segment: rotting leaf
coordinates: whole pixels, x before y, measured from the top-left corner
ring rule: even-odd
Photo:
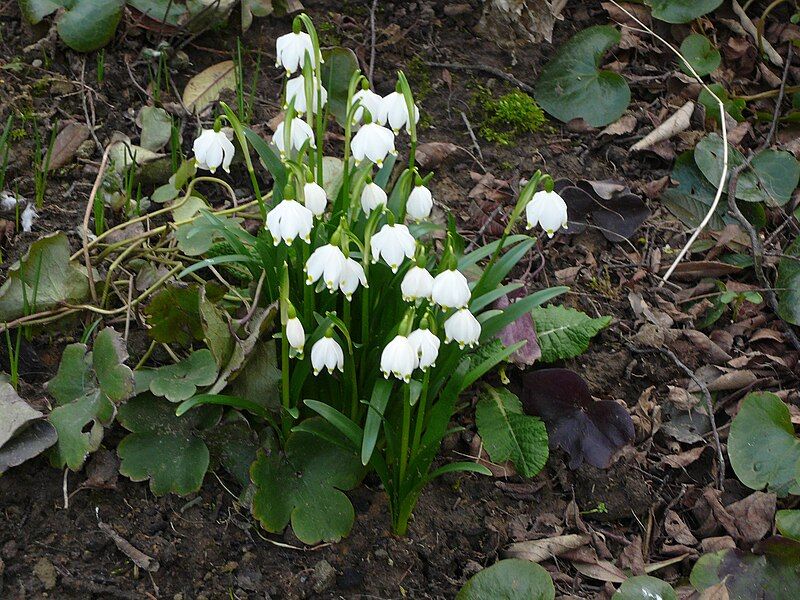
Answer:
[[[183,92],[183,104],[189,111],[199,114],[208,106],[219,99],[220,94],[224,89],[232,90],[236,89],[236,73],[234,60],[227,60],[209,67],[190,79]]]
[[[120,472],[134,481],[150,480],[149,487],[154,494],[161,495],[172,492],[182,496],[199,490],[209,465],[209,451],[201,436],[201,432],[217,424],[222,411],[220,407],[201,407],[180,417],[175,416],[174,406],[168,402],[148,394],[141,394],[120,407],[118,421],[131,432],[119,444],[117,452],[121,460]]]
[[[49,422],[42,420],[43,413],[30,407],[16,392],[8,382],[0,382],[0,475],[9,468],[16,466],[40,454],[55,443],[57,438],[56,430]]]
[[[80,303],[87,297],[89,291],[88,282],[84,269],[70,260],[70,251],[66,233],[58,232],[34,241],[23,257],[9,268],[6,281],[0,287],[0,322],[13,320],[26,314],[54,308],[65,302]]]
[[[591,339],[610,324],[612,319],[610,316],[592,318],[580,311],[559,305],[549,305],[545,307],[534,308],[531,314],[535,324],[535,328],[541,351],[543,362],[553,362],[578,356],[587,350]]]
[[[727,549],[701,556],[693,568],[690,577],[691,584],[700,592],[724,582],[730,600],[788,600],[796,597],[797,583],[800,579],[800,542],[781,536],[773,536],[755,545],[752,553],[737,549]]]
[[[788,409],[778,396],[770,393],[750,393],[742,402],[738,413],[731,424],[728,442],[728,450],[732,468],[741,482],[752,489],[760,490],[766,487],[782,496],[789,494],[800,494],[800,440],[795,436],[790,414]]]
[[[509,356],[508,360],[520,367],[531,366],[542,357],[542,351],[538,341],[533,319],[530,312],[526,312],[502,329],[499,334],[499,338],[506,347],[511,346],[521,341],[526,341],[524,345]],[[510,306],[508,295],[503,295],[495,302],[494,307],[503,310]]]
[[[543,562],[589,544],[592,538],[588,535],[568,534],[543,539],[524,541],[511,544],[504,554],[509,557],[524,559],[536,563]]]
[[[517,396],[503,388],[487,387],[480,397],[476,409],[476,423],[485,447],[493,462],[502,463],[511,460],[518,472],[525,477],[533,477],[543,469],[548,459],[548,439],[545,425],[539,418],[523,413],[522,404]]]
[[[192,397],[196,392],[198,387],[210,385],[216,381],[217,375],[217,367],[212,353],[207,349],[202,349],[192,353],[185,359],[178,363],[163,366],[153,371],[149,384],[149,389],[154,395],[164,397],[171,402],[181,402]]]
[[[555,589],[551,578],[547,571],[539,565],[525,560],[512,558],[502,560],[487,568],[480,571],[471,578],[467,582],[457,595],[455,600],[485,600],[490,598],[499,599],[553,600],[555,596]]]
[[[623,77],[616,73],[598,68],[606,52],[620,41],[620,33],[610,25],[598,25],[582,30],[561,46],[544,68],[535,89],[535,98],[542,108],[561,121],[567,122],[580,117],[593,127],[605,126],[619,118],[624,112],[630,101],[630,90]]]
[[[252,505],[253,514],[267,531],[280,534],[291,520],[293,533],[305,544],[315,544],[321,541],[332,542],[338,541],[349,533],[354,519],[354,509],[344,492],[354,488],[361,480],[362,468],[359,456],[313,434],[295,430],[287,439],[284,452],[267,454],[260,451],[249,472],[256,487]],[[330,429],[330,435],[337,436],[337,431],[320,417],[318,427]]]
[[[614,453],[622,447],[632,442],[635,434],[632,420],[627,410],[614,401],[595,401],[592,397],[587,384],[578,374],[568,369],[540,369],[524,375],[520,396],[526,413],[540,416],[546,423],[551,444],[562,448],[570,454],[569,468],[575,469],[585,462],[600,468],[607,468]]]
[[[70,163],[79,147],[90,138],[91,133],[88,127],[82,123],[70,122],[59,132],[54,141],[48,168],[50,171],[58,169]]]

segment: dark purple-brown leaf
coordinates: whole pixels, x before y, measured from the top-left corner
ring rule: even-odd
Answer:
[[[575,469],[585,462],[599,468],[608,468],[614,452],[634,440],[634,426],[628,411],[622,406],[612,401],[596,401],[592,398],[587,384],[578,374],[568,369],[554,368],[530,372],[524,376],[520,396],[525,413],[540,416],[546,423],[551,443],[570,453],[570,468]]]

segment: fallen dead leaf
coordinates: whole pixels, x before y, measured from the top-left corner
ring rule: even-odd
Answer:
[[[459,150],[458,146],[449,142],[429,142],[418,145],[415,156],[418,164],[424,169],[434,169],[442,164],[450,158],[453,154]]]
[[[758,541],[771,532],[776,510],[776,495],[771,493],[756,492],[743,499],[727,506],[726,509],[735,520],[739,534],[738,540],[745,543],[752,544]]]
[[[698,541],[681,517],[674,510],[667,510],[665,516],[664,527],[667,534],[677,543],[690,546],[696,545]]]
[[[510,558],[519,558],[538,563],[562,555],[566,552],[576,549],[589,543],[591,539],[590,535],[568,534],[570,535],[557,536],[544,539],[514,543],[506,550],[505,555]]]
[[[77,150],[91,135],[89,128],[84,124],[75,122],[71,122],[64,127],[58,134],[53,144],[48,170],[54,170],[62,167],[71,162]]]

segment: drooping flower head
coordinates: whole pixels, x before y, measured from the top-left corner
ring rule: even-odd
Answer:
[[[331,374],[337,369],[343,372],[344,358],[344,354],[342,349],[338,342],[332,337],[332,333],[330,330],[312,346],[311,355],[311,360],[313,372],[316,377],[324,368]]]
[[[293,73],[303,66],[306,55],[313,59],[314,53],[314,49],[312,40],[309,34],[300,30],[299,26],[295,26],[295,31],[288,33],[277,38],[276,43],[276,67],[283,67],[286,71],[287,76]]]
[[[420,184],[415,185],[409,196],[406,206],[407,213],[410,218],[415,221],[420,221],[429,218],[433,205],[433,199],[431,191],[425,185]]]
[[[376,118],[378,122],[385,125],[388,124],[396,135],[401,129],[405,127],[407,132],[410,132],[410,124],[408,106],[404,95],[400,91],[396,91],[384,96],[381,105],[381,110]],[[419,108],[414,104],[414,124],[418,123],[419,119]]]
[[[461,272],[454,268],[443,271],[434,278],[431,297],[433,302],[445,308],[465,308],[469,303],[471,293],[467,279]]]
[[[397,335],[384,349],[381,356],[380,367],[385,378],[388,378],[390,374],[408,383],[413,371],[419,364],[419,360],[417,352],[410,342],[408,338],[402,335]]]
[[[313,214],[309,209],[293,199],[284,199],[266,215],[266,229],[272,234],[274,245],[278,245],[282,239],[287,245],[291,245],[297,237],[310,244],[310,235],[313,225]]]
[[[376,262],[381,258],[387,263],[395,274],[405,258],[413,258],[417,242],[410,233],[407,226],[400,224],[393,225],[385,224],[380,231],[372,236],[371,243],[372,263]]]
[[[301,118],[293,118],[289,127],[289,134],[288,139],[290,148],[286,149],[286,122],[282,121],[277,127],[272,138],[273,142],[279,150],[281,158],[285,158],[287,152],[294,150],[299,150],[308,140],[310,148],[316,148],[314,137],[314,133],[310,126]]]
[[[356,92],[353,96],[353,105],[358,101],[359,105],[353,113],[353,122],[356,124],[361,123],[365,110],[369,112],[372,121],[376,121],[381,113],[383,98],[378,94],[367,87]]]
[[[419,360],[419,368],[424,372],[430,367],[435,367],[435,363],[438,356],[441,341],[430,329],[424,328],[414,330],[408,337],[408,340],[417,353]]]
[[[303,188],[304,204],[316,217],[323,215],[327,207],[328,198],[324,188],[315,182],[311,181],[305,183]]]
[[[289,104],[293,102],[294,110],[299,114],[304,114],[308,109],[308,103],[306,97],[305,77],[301,74],[296,77],[287,81],[286,86],[286,95],[284,108],[288,108]],[[313,113],[317,112],[318,92],[321,97],[321,103],[324,108],[327,102],[327,92],[315,77],[312,86],[312,100],[311,104]]]
[[[430,299],[431,297],[434,279],[430,272],[425,268],[415,265],[407,271],[401,283],[401,291],[403,300],[412,302],[418,299]]]
[[[222,166],[224,172],[230,172],[230,165],[235,153],[235,147],[223,131],[216,131],[213,129],[204,129],[200,135],[194,140],[193,147],[193,151],[196,163],[198,168],[214,173],[218,167]]]
[[[558,193],[541,190],[535,193],[532,198],[526,206],[527,228],[530,229],[538,225],[547,233],[548,237],[552,238],[555,232],[560,228],[568,228],[568,221],[567,206],[565,202]]]
[[[301,321],[295,315],[287,320],[285,328],[285,334],[290,347],[295,350],[298,355],[302,357],[304,349],[305,339],[305,332]]]
[[[359,164],[365,159],[369,160],[375,164],[380,168],[388,154],[396,154],[394,139],[394,135],[391,130],[376,123],[370,123],[363,125],[353,137],[351,141],[351,151],[356,163]]]
[[[328,290],[332,292],[339,287],[346,259],[343,252],[338,245],[330,244],[326,244],[316,249],[311,255],[305,265],[305,271],[307,275],[306,282],[309,286],[322,278]]]
[[[388,199],[386,192],[378,185],[369,179],[362,191],[360,199],[362,208],[366,215],[369,216],[371,212],[381,206],[386,206]]]
[[[474,347],[479,343],[481,331],[481,325],[468,309],[462,308],[457,311],[445,321],[444,325],[446,340],[447,344],[454,340],[462,349],[466,346]]]

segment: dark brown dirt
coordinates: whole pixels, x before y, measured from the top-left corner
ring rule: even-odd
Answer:
[[[627,536],[644,534],[644,526],[655,507],[663,507],[689,476],[643,472],[640,459],[653,449],[650,440],[605,472],[586,466],[570,473],[559,453],[553,453],[546,470],[533,480],[451,476],[434,483],[423,493],[407,539],[391,536],[382,492],[370,482],[350,494],[358,516],[352,534],[339,544],[306,549],[288,532],[282,537],[266,536],[227,489],[228,481],[209,474],[202,492],[194,498],[154,497],[146,486],[120,477],[112,490],[81,489],[86,473],[68,475],[69,508],[64,509],[63,474],[36,459],[0,477],[0,597],[73,599],[162,598],[177,600],[237,598],[451,598],[471,574],[497,560],[509,542],[560,533],[571,502],[611,533],[606,544],[617,557]],[[442,69],[424,68],[425,61],[487,64],[508,70],[530,84],[556,45],[587,25],[609,22],[598,2],[577,3],[556,26],[554,44],[530,45],[513,54],[473,34],[481,2],[470,0],[471,10],[450,18],[444,15],[445,2],[381,2],[376,15],[379,30],[399,33],[377,47],[375,85],[384,94],[393,84],[395,71],[416,64],[410,75],[413,85],[429,89],[419,104],[430,126],[420,134],[424,141],[447,141],[472,150],[460,111],[474,118],[469,100],[476,82],[502,94],[510,86],[479,71],[451,73],[452,89],[442,77]],[[614,314],[615,324],[595,340],[592,351],[567,365],[585,376],[595,397],[622,400],[632,408],[648,386],[664,399],[667,381],[682,374],[658,356],[633,356],[619,340],[634,331],[628,303],[629,279],[638,268],[623,251],[591,232],[582,236],[545,243],[545,268],[525,267],[529,285],[541,287],[557,282],[556,272],[590,256],[589,274],[576,282],[565,302],[592,314]],[[482,142],[482,166],[460,153],[440,167],[432,187],[436,199],[456,214],[468,240],[480,232],[491,239],[492,227],[484,227],[489,210],[466,197],[483,169],[514,186],[538,167],[557,177],[621,179],[637,189],[667,173],[669,163],[649,156],[635,156],[591,132],[576,132],[552,121],[542,132],[521,137],[512,148]],[[23,69],[2,71],[0,113],[3,120],[12,110],[35,114],[43,132],[72,118],[85,122],[80,81],[84,58],[59,48],[46,50],[43,66],[31,66],[36,56],[21,52],[38,37],[20,21],[15,2],[6,2],[0,17],[4,28],[0,54],[6,63],[19,59]],[[97,137],[104,144],[115,130],[138,136],[133,117],[147,100],[147,65],[140,52],[159,43],[158,35],[125,25],[105,54],[105,82],[95,82],[96,57],[86,58],[84,81],[98,92],[92,95]],[[98,167],[100,148],[94,147],[72,165],[52,174],[47,197],[33,232],[4,247],[4,268],[41,234],[60,229],[75,235]],[[304,2],[325,40],[355,48],[363,66],[369,62],[369,1]],[[288,29],[289,19],[260,18],[243,38],[250,65],[263,58],[253,122],[261,128],[278,113],[279,77],[271,68],[274,38]],[[23,353],[23,394],[35,403],[43,403],[42,383],[51,375],[70,333],[51,330],[38,337]],[[206,34],[183,48],[190,62],[170,73],[179,91],[193,73],[230,56],[236,34],[228,32]],[[25,133],[12,154],[7,186],[33,197],[31,120],[18,125]],[[98,527],[98,518],[161,565],[157,572],[148,573],[135,566]],[[562,564],[555,581],[561,592],[589,598],[602,588]],[[472,425],[465,415],[466,432],[446,442],[443,458],[468,451]],[[658,232],[648,223],[641,236],[651,245],[653,238],[680,239],[680,226]],[[116,432],[111,432],[105,450],[89,461],[112,460]],[[195,120],[183,118],[184,148],[188,148],[196,128]],[[635,99],[653,99],[648,89],[633,89]],[[674,568],[672,575],[688,574],[687,564]],[[233,177],[245,188],[245,175],[240,169]],[[709,474],[701,470],[691,476],[709,481]],[[608,512],[593,511],[602,501]]]

